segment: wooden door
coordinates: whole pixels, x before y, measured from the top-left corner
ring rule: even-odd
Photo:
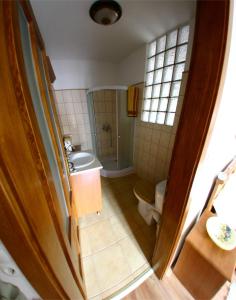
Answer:
[[[158,237],[155,247],[153,258],[153,264],[157,264],[156,273],[159,278],[163,277],[167,269],[171,263],[177,247],[185,220],[189,209],[189,195],[202,152],[211,121],[217,108],[217,97],[225,56],[226,42],[228,29],[230,5],[230,1],[226,0],[220,1],[198,1],[195,28],[194,38],[191,61],[185,95],[174,147],[169,172],[164,205]]]
[[[0,231],[0,238],[27,278],[43,299],[82,299],[86,297],[81,268],[79,243],[77,231],[77,221],[74,213],[73,204],[70,200],[70,186],[67,175],[67,168],[64,156],[61,135],[56,117],[44,44],[28,1],[6,1],[0,3],[0,97],[1,101],[0,114],[0,218],[1,222]]]

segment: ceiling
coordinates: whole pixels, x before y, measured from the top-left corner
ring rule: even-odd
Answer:
[[[120,20],[116,24],[109,26],[104,26],[94,23],[89,16],[89,9],[94,1],[88,0],[30,0],[41,32],[46,45],[48,55],[54,60],[81,59],[86,59],[104,61],[117,63],[141,46],[180,24],[187,22],[195,15],[195,0],[182,1],[180,0],[157,0],[153,1],[147,0],[122,0],[118,1],[122,8],[123,14]]]

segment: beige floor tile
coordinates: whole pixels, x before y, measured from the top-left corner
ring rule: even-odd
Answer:
[[[85,216],[79,218],[79,226],[80,228],[84,228],[91,225],[96,223],[105,219],[107,219],[107,215],[102,211],[104,210],[102,210],[100,215],[98,215],[95,213],[89,214]]]
[[[125,278],[131,275],[131,271],[128,265],[120,246],[116,244],[99,252],[93,256],[94,263],[96,271],[99,281],[99,283],[103,291],[104,291],[116,285],[120,282]]]
[[[102,295],[102,294],[99,295],[94,297],[90,297],[89,300],[103,300]]]
[[[103,210],[108,217],[113,216],[113,215],[121,213],[122,211],[120,207],[114,199],[108,199],[107,201],[107,199],[103,201]]]
[[[123,224],[119,222],[115,223],[112,223],[112,228],[117,241],[118,241],[131,234],[130,229],[127,224],[123,223]]]
[[[137,205],[133,203],[129,202],[129,197],[125,196],[122,196],[122,194],[118,200],[117,198],[117,202],[123,213],[124,212],[125,212],[130,209],[131,210],[135,211],[137,209]]]
[[[124,238],[124,237],[131,236],[135,237],[135,232],[137,229],[137,227],[133,223],[131,224],[130,225],[128,221],[120,221],[116,219],[111,217],[111,220],[112,228],[117,240],[118,241]]]
[[[153,247],[149,245],[142,248],[143,253],[146,258],[148,262],[152,262],[152,260],[154,249],[154,245]]]
[[[99,283],[96,273],[96,272],[92,256],[89,256],[89,257],[82,259],[83,266],[84,270],[85,280],[85,284],[87,292],[88,298],[94,297],[95,296],[101,293],[101,289]]]
[[[134,278],[135,279],[136,279],[145,273],[149,270],[151,269],[151,265],[148,263],[147,263],[143,265],[139,268],[132,274]]]
[[[89,242],[92,254],[93,253],[95,253],[103,249],[108,247],[112,244],[116,242],[116,238],[112,229],[111,224],[109,219],[107,219],[96,223],[86,228],[86,231],[89,237]]]
[[[120,246],[122,247],[123,253],[127,255],[127,260],[130,267],[132,271],[132,273],[134,272],[148,262],[147,259],[143,253],[142,250],[138,244],[134,240],[129,237],[127,237],[120,241],[119,242]]]
[[[152,256],[153,254],[155,243],[155,237],[154,235],[152,241],[147,234],[148,233],[144,234],[144,232],[140,229],[138,229],[138,230],[134,232],[134,237],[130,236],[133,240],[134,244],[138,244],[140,250],[147,259],[147,260],[151,261]]]
[[[143,233],[146,238],[147,236],[147,241],[148,239],[151,243],[154,239],[155,240],[156,233],[157,229],[157,226],[155,222],[154,224],[150,225],[150,226],[146,224],[147,225],[143,226],[140,228]]]
[[[124,224],[124,225],[128,224],[128,222],[126,218],[123,213],[118,213],[110,217],[110,222],[114,224],[117,223]]]
[[[133,279],[134,279],[132,275],[129,276],[120,282],[115,286],[107,290],[102,293],[102,299],[107,299],[105,300],[111,299],[111,296],[115,296],[113,295],[119,293],[122,289],[126,288],[131,284],[132,284]]]
[[[102,196],[103,200],[109,200],[111,197],[111,199],[114,198],[114,193],[111,188],[103,188],[102,192]]]
[[[82,261],[85,271],[85,279],[89,300],[98,300],[103,299],[114,293],[123,287],[150,267],[148,261],[152,255],[155,238],[155,227],[148,227],[138,212],[137,207],[137,200],[133,194],[133,186],[138,177],[134,176],[127,176],[127,177],[111,179],[102,179],[103,205],[103,209],[101,215],[91,214],[79,219],[81,245],[82,253]]]
[[[137,208],[137,206],[135,210],[130,210],[130,218],[132,218],[134,222],[138,225],[140,229],[147,226],[146,222],[144,220],[139,213]]]
[[[113,194],[114,190],[112,184],[108,183],[108,184],[102,186],[102,191],[103,195],[108,196],[109,194]]]
[[[85,257],[92,254],[92,253],[90,245],[90,237],[88,233],[88,227],[84,227],[86,228],[81,228],[80,231],[80,240],[81,252],[81,256],[84,257]]]

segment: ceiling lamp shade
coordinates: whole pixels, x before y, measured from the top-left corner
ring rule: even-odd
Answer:
[[[89,14],[90,12],[90,16],[96,23],[104,25],[110,25],[116,23],[120,18],[122,14],[122,10],[120,5],[115,1],[111,0],[101,0],[94,2],[90,9]]]

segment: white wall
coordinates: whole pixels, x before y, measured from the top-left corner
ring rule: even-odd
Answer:
[[[123,85],[127,85],[139,83],[144,81],[144,77],[146,53],[146,46],[145,44],[140,48],[139,48],[130,55],[120,62],[118,66],[118,76],[119,84]]]
[[[91,60],[52,60],[52,65],[57,78],[54,84],[55,90],[68,89],[85,89],[97,86],[112,85],[127,85],[145,81],[144,80],[145,59],[146,53],[146,45],[144,45],[135,51],[130,55],[119,63],[117,64],[106,62]]]
[[[112,63],[106,62],[97,61],[89,60],[52,60],[52,65],[56,76],[56,80],[54,84],[55,90],[66,89],[85,89],[90,88],[95,86],[108,85],[117,85],[117,65]]]

